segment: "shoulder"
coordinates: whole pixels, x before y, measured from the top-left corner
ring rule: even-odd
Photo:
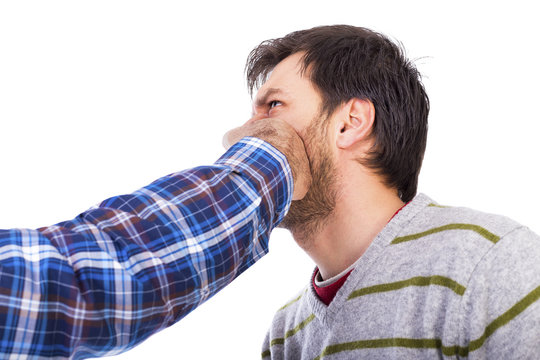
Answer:
[[[464,207],[443,206],[436,203],[424,195],[419,195],[411,204],[415,209],[413,214],[401,224],[396,236],[390,241],[389,254],[402,260],[411,272],[422,274],[430,271],[450,278],[472,291],[475,283],[480,287],[474,291],[482,291],[482,279],[497,277],[498,282],[512,284],[512,278],[532,281],[534,277],[531,272],[540,274],[540,237],[525,226],[505,216],[483,212]]]
[[[437,203],[421,193],[412,202],[419,208],[413,220],[405,230],[407,232],[415,232],[422,231],[431,234],[448,231],[457,230],[464,230],[468,231],[459,234],[464,235],[472,231],[471,236],[475,233],[479,235],[486,235],[489,241],[495,237],[500,238],[518,228],[523,227],[519,223],[505,216],[476,210],[466,207],[442,205]],[[493,233],[494,237],[488,236]]]
[[[420,233],[426,238],[443,243],[432,256],[440,263],[446,263],[460,279],[464,287],[458,322],[459,334],[459,346],[455,349],[462,355],[470,353],[480,356],[490,357],[497,354],[503,358],[526,358],[530,349],[539,350],[540,324],[540,237],[525,226],[505,216],[487,213],[463,207],[444,207],[431,202],[419,214],[412,233],[402,235],[403,243]]]
[[[403,210],[404,215],[397,219],[394,225],[397,229],[394,236],[389,243],[392,254],[396,252],[413,256],[412,262],[421,262],[425,265],[429,264],[439,268],[445,264],[449,270],[461,273],[460,279],[465,282],[476,266],[493,247],[500,247],[502,242],[506,242],[506,238],[526,237],[532,241],[538,241],[538,237],[516,221],[504,216],[479,211],[464,207],[460,207],[440,205],[421,193]],[[511,245],[517,247],[517,243]]]
[[[460,342],[463,350],[483,353],[488,358],[496,354],[502,358],[529,358],[531,351],[540,351],[540,304],[540,237],[525,227],[518,227],[500,238],[482,258],[477,264],[468,281],[461,308],[460,319]]]
[[[436,203],[423,194],[413,200],[409,216],[403,216],[397,234],[390,243],[388,249],[392,260],[399,259],[401,271],[425,276],[432,275],[441,276],[452,280],[452,284],[459,284],[460,295],[451,316],[452,321],[448,328],[452,332],[456,331],[455,345],[446,350],[464,356],[474,353],[473,357],[486,358],[528,358],[530,351],[540,351],[540,278],[540,237],[525,226],[505,216],[483,212],[464,207],[444,206]]]
[[[502,215],[489,213],[472,209],[465,207],[443,206],[431,201],[418,215],[415,224],[405,231],[410,234],[405,234],[392,241],[396,243],[410,239],[433,236],[449,245],[455,250],[462,249],[462,255],[471,258],[475,263],[486,262],[492,257],[497,257],[496,261],[502,264],[507,264],[517,258],[530,259],[540,256],[540,237],[527,227],[514,220]]]
[[[476,273],[481,272],[483,264],[494,262],[501,266],[506,264],[510,269],[518,259],[534,262],[540,255],[540,237],[527,227],[514,220],[502,215],[494,214],[463,207],[441,205],[420,193],[411,204],[414,209],[411,215],[407,220],[402,222],[397,234],[389,244],[394,246],[398,245],[414,247],[418,250],[422,249],[428,256],[445,257],[454,262],[465,261],[473,262],[475,266],[472,270]]]
[[[533,241],[538,241],[538,236],[519,223],[505,216],[480,211],[462,207],[440,205],[421,193],[407,207],[411,206],[410,216],[400,224],[396,236],[391,240],[390,245],[406,248],[412,252],[421,251],[432,257],[447,257],[451,261],[457,260],[476,263],[495,246],[499,247],[498,243],[507,238],[525,237]]]

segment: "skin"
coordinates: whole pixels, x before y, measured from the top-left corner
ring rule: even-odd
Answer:
[[[379,176],[357,160],[364,158],[373,145],[371,133],[375,117],[375,108],[369,100],[352,99],[340,105],[328,118],[321,116],[321,96],[309,79],[309,70],[302,75],[300,71],[302,53],[296,53],[286,58],[276,66],[267,80],[259,90],[253,105],[253,118],[247,123],[262,122],[269,118],[278,118],[293,127],[303,141],[310,164],[313,181],[305,196],[294,202],[282,225],[290,230],[295,240],[316,263],[323,279],[331,278],[349,267],[362,255],[373,240],[395,213],[404,205],[395,189],[387,187]]]

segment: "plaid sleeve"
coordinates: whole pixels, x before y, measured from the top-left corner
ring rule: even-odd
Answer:
[[[62,358],[79,359],[117,354],[132,347],[154,333],[176,322],[225,286],[267,252],[269,234],[288,211],[292,195],[292,175],[285,157],[273,147],[259,139],[247,137],[232,147],[212,166],[200,167],[165,176],[131,194],[112,197],[82,213],[72,220],[35,230],[23,229],[0,230],[0,358],[10,358],[16,354],[26,359],[45,358]]]

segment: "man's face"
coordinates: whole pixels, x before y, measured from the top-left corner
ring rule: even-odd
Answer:
[[[284,120],[294,128],[304,141],[311,168],[312,178],[312,184],[306,196],[301,200],[293,202],[289,211],[280,226],[290,230],[298,243],[305,248],[309,247],[312,236],[334,210],[337,193],[336,170],[328,134],[328,121],[321,114],[321,97],[309,79],[300,75],[301,61],[301,54],[293,54],[282,61],[275,67],[267,81],[259,90],[253,106],[254,118],[261,119],[270,117]]]
[[[271,73],[268,79],[259,90],[256,98],[253,104],[253,112],[254,118],[278,118],[285,121],[294,128],[301,137],[305,136],[305,132],[313,119],[319,114],[319,107],[321,103],[321,98],[309,79],[300,75],[300,68],[301,54],[297,53],[290,56],[285,59],[278,64]]]

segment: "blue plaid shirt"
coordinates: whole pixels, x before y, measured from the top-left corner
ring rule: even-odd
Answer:
[[[113,197],[82,213],[72,220],[35,230],[23,229],[0,230],[0,358],[7,359],[13,354],[26,355],[25,359],[55,357],[79,359],[117,354],[131,348],[156,332],[176,322],[228,284],[267,252],[269,233],[282,220],[290,205],[293,187],[291,171],[285,157],[273,147],[259,139],[248,137],[233,146],[212,166],[199,167],[165,176],[131,194]]]

